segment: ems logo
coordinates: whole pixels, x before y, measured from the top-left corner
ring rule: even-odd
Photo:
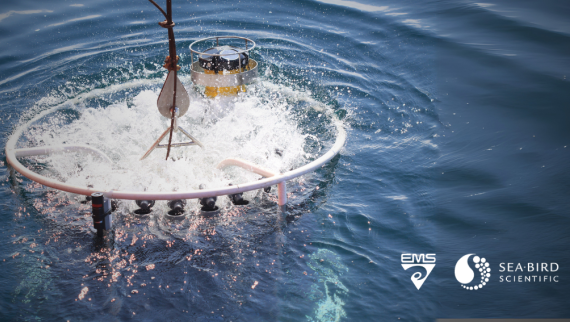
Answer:
[[[401,257],[402,266],[406,271],[411,267],[422,267],[427,271],[424,277],[421,272],[417,272],[411,275],[411,279],[415,286],[419,290],[435,266],[436,258],[435,259],[436,254],[402,254]]]

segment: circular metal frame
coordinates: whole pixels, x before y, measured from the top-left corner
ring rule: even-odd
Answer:
[[[31,180],[55,189],[72,193],[90,196],[94,192],[102,192],[106,198],[134,200],[166,200],[203,198],[233,194],[264,188],[278,184],[280,205],[287,202],[285,182],[321,167],[339,153],[346,141],[346,132],[340,120],[335,121],[338,133],[334,144],[329,151],[315,160],[299,168],[280,174],[269,171],[243,160],[233,159],[226,159],[216,166],[221,169],[227,166],[238,166],[244,169],[266,177],[261,180],[214,189],[170,192],[152,191],[118,191],[111,188],[92,188],[67,184],[41,175],[30,170],[20,163],[17,158],[28,156],[43,155],[60,152],[86,152],[101,156],[104,160],[111,161],[100,150],[87,146],[51,146],[28,148],[16,148],[16,144],[24,131],[37,121],[58,109],[42,112],[22,126],[16,129],[7,142],[5,151],[7,162],[18,172]]]
[[[192,54],[196,53],[197,54],[206,54],[203,52],[201,52],[193,49],[192,47],[197,44],[201,42],[206,42],[204,41],[216,39],[216,46],[219,46],[219,39],[240,39],[245,40],[245,50],[242,50],[238,52],[238,54],[245,53],[249,52],[255,48],[256,44],[253,40],[244,37],[234,36],[215,36],[213,37],[209,37],[200,39],[190,44],[189,48]],[[219,54],[207,54],[205,55],[212,56],[223,56],[225,55]],[[248,48],[248,44],[250,42],[254,45],[250,48]],[[193,58],[192,61],[193,63]]]

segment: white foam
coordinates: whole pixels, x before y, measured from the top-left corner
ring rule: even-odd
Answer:
[[[214,167],[223,159],[235,157],[242,158],[276,171],[285,171],[305,163],[310,156],[304,152],[305,137],[291,112],[293,102],[304,95],[283,95],[275,92],[276,88],[266,87],[260,88],[250,87],[247,93],[241,93],[238,97],[210,100],[193,93],[190,110],[179,120],[179,125],[189,132],[204,144],[205,150],[197,146],[173,148],[171,154],[175,160],[165,161],[166,149],[156,149],[145,161],[138,160],[167,127],[170,121],[160,115],[156,107],[157,94],[160,90],[135,90],[132,99],[115,102],[104,108],[86,107],[84,99],[78,98],[62,103],[66,107],[80,114],[76,118],[70,110],[62,110],[47,116],[26,132],[25,136],[33,146],[68,144],[89,144],[106,153],[115,163],[107,164],[96,158],[75,154],[55,155],[37,158],[43,165],[40,172],[74,185],[92,186],[103,189],[168,191],[197,189],[202,182],[209,188],[227,186],[230,182],[234,184],[256,180],[259,176],[240,169],[231,169],[222,172]],[[173,142],[186,141],[185,137],[179,133],[173,137]],[[282,157],[275,153],[276,148],[284,151]],[[94,95],[83,95],[90,99]]]

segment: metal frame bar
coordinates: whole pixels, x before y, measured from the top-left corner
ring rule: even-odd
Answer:
[[[149,156],[156,148],[160,148],[179,147],[197,145],[204,149],[204,147],[201,142],[195,138],[182,128],[178,126],[176,121],[176,119],[174,123],[175,127],[174,132],[179,130],[185,135],[193,141],[191,142],[171,143],[170,141],[168,145],[160,144],[160,143],[169,132],[172,129],[169,126],[162,134],[139,160],[142,160]]]
[[[230,158],[224,160],[217,165],[217,169],[223,169],[230,166],[236,166],[246,170],[263,176],[264,177],[272,177],[280,175],[281,173],[266,169],[248,161],[236,158]],[[281,207],[287,203],[287,193],[285,181],[278,183],[278,203]]]
[[[45,155],[55,153],[60,153],[77,152],[82,151],[99,157],[110,163],[112,163],[111,159],[101,151],[95,148],[85,145],[58,145],[60,146],[43,147],[23,148],[14,150],[15,157],[27,157],[32,156]]]
[[[246,41],[246,49],[237,52],[239,53],[237,54],[246,53],[252,50],[256,47],[256,43],[252,40],[244,37],[234,36],[215,36],[213,37],[203,38],[196,41],[191,44],[190,44],[189,48],[192,54],[193,53],[200,54],[204,54],[204,52],[201,52],[194,49],[192,47],[198,43],[203,42],[209,40],[216,39],[216,46],[219,46],[219,39],[241,39]],[[207,54],[205,55],[212,56],[225,56],[222,54]],[[247,49],[247,43],[250,42],[254,45],[251,48]]]

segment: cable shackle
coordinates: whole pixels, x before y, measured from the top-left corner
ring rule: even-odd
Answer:
[[[158,23],[161,27],[166,28],[173,28],[175,25],[174,21],[169,23],[166,19],[165,21],[159,22]]]
[[[174,61],[171,60],[170,56],[167,56],[164,62],[166,63],[162,66],[169,71],[172,71],[176,69],[176,71],[179,71],[181,67],[178,65],[177,65],[179,58],[178,54],[176,57],[176,60]]]

